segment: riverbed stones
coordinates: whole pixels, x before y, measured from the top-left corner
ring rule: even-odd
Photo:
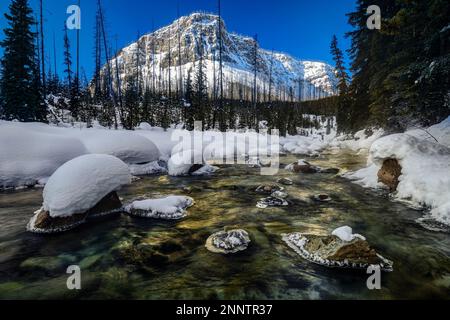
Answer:
[[[277,180],[277,183],[288,186],[291,185],[293,185],[293,181],[291,179],[287,178],[281,178]]]
[[[46,211],[42,208],[35,212],[34,216],[31,219],[27,226],[27,230],[34,233],[48,234],[64,232],[72,229],[86,222],[87,218],[95,218],[119,212],[122,210],[122,203],[116,192],[111,192],[97,203],[93,208],[83,213],[78,213],[65,217],[51,217],[48,211]]]
[[[396,192],[399,182],[399,178],[402,173],[402,168],[399,163],[396,159],[388,159],[383,162],[382,168],[378,172],[378,181],[388,186],[391,192]]]
[[[332,199],[329,195],[325,194],[320,194],[313,196],[313,199],[318,202],[330,202]]]
[[[271,207],[285,207],[289,205],[289,204],[285,199],[277,197],[271,196],[270,197],[264,198],[259,201],[258,202],[256,206],[257,208],[264,209]]]
[[[370,265],[379,266],[382,271],[392,271],[393,263],[379,254],[370,246],[368,242],[360,237],[356,237],[350,241],[345,241],[334,235],[324,236],[313,235],[298,233],[292,233],[290,234],[282,234],[283,241],[298,254],[305,259],[316,264],[328,267],[340,268],[367,269]]]
[[[209,237],[206,242],[205,246],[210,252],[224,254],[233,254],[242,251],[246,250],[251,241],[248,232],[244,230],[240,229],[235,229],[228,231],[221,231],[214,234]]]
[[[260,185],[262,186],[258,186],[255,191],[256,192],[260,194],[264,194],[269,195],[273,194],[274,192],[283,191],[284,189],[283,187],[276,185]]]
[[[286,170],[291,171],[295,173],[312,174],[318,173],[320,170],[320,168],[312,165],[308,162],[304,160],[300,160],[296,163],[293,163],[285,167]]]

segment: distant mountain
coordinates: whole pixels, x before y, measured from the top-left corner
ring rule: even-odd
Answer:
[[[136,75],[137,65],[143,85],[152,88],[154,82],[156,89],[167,91],[169,86],[168,80],[170,75],[172,92],[176,92],[179,86],[180,73],[183,80],[183,87],[189,71],[193,80],[199,58],[199,48],[202,48],[207,72],[209,93],[213,92],[215,78],[218,83],[219,65],[219,43],[218,39],[219,19],[216,15],[201,13],[194,13],[188,16],[181,17],[173,23],[154,32],[143,36],[136,42],[123,49],[110,61],[111,71],[114,86],[116,86],[116,65],[117,63],[122,87],[126,85],[128,76]],[[304,100],[332,95],[336,92],[337,81],[333,67],[323,62],[305,61],[295,59],[287,54],[274,52],[258,48],[257,61],[258,71],[257,84],[259,93],[266,92],[268,95],[270,74],[272,81],[272,96],[277,95],[281,98],[289,99],[293,96],[297,100],[299,96]],[[228,32],[224,22],[220,20],[222,33],[223,49],[222,57],[223,61],[224,95],[229,96],[233,92],[234,98],[250,98],[254,77],[254,57],[255,39]],[[239,96],[239,86],[246,88],[240,92],[246,92],[246,96]],[[106,75],[106,67],[102,68],[102,77]],[[181,73],[178,65],[181,58]],[[136,52],[139,47],[139,60]],[[234,83],[233,91],[230,83]]]

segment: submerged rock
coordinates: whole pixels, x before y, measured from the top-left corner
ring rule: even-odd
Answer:
[[[194,205],[194,201],[192,198],[183,196],[169,196],[169,197],[158,199],[151,199],[139,201],[135,201],[129,205],[126,206],[124,210],[129,214],[135,216],[146,218],[162,219],[171,220],[177,220],[182,218],[186,216],[186,210],[190,207]]]
[[[293,163],[285,167],[286,170],[291,171],[297,173],[311,174],[318,173],[321,169],[318,167],[312,165],[308,162],[304,160],[300,160],[296,163]]]
[[[320,173],[329,174],[338,174],[340,171],[340,169],[336,168],[328,168],[324,169],[320,169]]]
[[[402,173],[402,168],[396,159],[388,159],[383,162],[382,168],[378,172],[378,181],[388,186],[391,192],[396,192],[399,182],[399,178]]]
[[[264,198],[259,201],[256,206],[261,209],[265,209],[269,207],[284,207],[289,205],[289,203],[284,199],[276,197],[270,196],[271,197]]]
[[[285,243],[303,258],[311,262],[328,267],[362,269],[367,269],[370,265],[379,266],[381,270],[389,272],[393,270],[393,263],[376,252],[362,236],[356,235],[349,241],[345,241],[336,235],[324,236],[311,235],[298,233],[293,233],[289,234],[283,234],[282,238]]]
[[[316,195],[312,198],[316,201],[321,202],[330,202],[332,200],[330,196],[325,194],[318,194],[320,195]]]
[[[237,229],[235,230],[227,231],[223,231],[216,233],[212,235],[207,239],[205,247],[210,251],[214,253],[219,253],[226,254],[235,253],[246,250],[248,246],[251,241],[248,233],[244,230]]]
[[[293,181],[291,179],[287,178],[281,178],[277,180],[277,183],[284,185],[293,185]]]
[[[31,219],[27,226],[27,230],[34,233],[50,234],[64,232],[72,229],[86,222],[87,218],[93,218],[107,215],[120,212],[122,211],[122,204],[116,192],[112,192],[105,197],[91,209],[83,213],[78,213],[68,216],[56,217],[52,217],[49,212],[42,208],[35,212],[35,214]]]
[[[262,194],[270,195],[274,193],[274,192],[283,191],[284,189],[285,188],[275,185],[261,185],[256,188],[255,192]]]

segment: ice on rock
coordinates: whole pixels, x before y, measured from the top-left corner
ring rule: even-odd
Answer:
[[[76,214],[83,213],[92,208],[102,199],[110,193],[131,182],[131,176],[128,167],[124,162],[117,158],[109,155],[90,154],[75,158],[58,168],[48,181],[43,191],[43,209],[48,212],[52,218],[59,217],[66,217]]]
[[[184,196],[168,196],[168,197],[157,199],[151,199],[139,201],[135,201],[129,205],[125,207],[125,211],[130,214],[136,216],[148,218],[175,220],[180,219],[186,216],[186,209],[194,205],[194,201],[192,198]]]
[[[218,232],[212,235],[208,238],[205,247],[210,251],[214,253],[219,253],[226,254],[235,253],[246,250],[248,246],[251,241],[248,233],[244,230],[236,229],[237,230],[224,231]]]

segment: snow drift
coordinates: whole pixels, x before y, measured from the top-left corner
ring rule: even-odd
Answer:
[[[409,131],[403,134],[397,134],[386,136],[375,141],[372,145],[369,154],[368,167],[353,173],[347,174],[347,177],[366,187],[371,187],[375,188],[380,186],[376,177],[376,173],[382,166],[384,161],[390,159],[397,159],[402,168],[402,173],[399,179],[399,184],[395,195],[397,199],[406,200],[418,205],[430,208],[431,217],[439,222],[450,225],[450,148],[446,146],[450,141],[450,135],[440,135],[441,143],[437,143],[431,139],[424,139],[425,136],[431,137],[424,131]],[[440,124],[438,128],[441,133],[446,125]],[[445,121],[450,124],[449,118]]]
[[[72,159],[81,155],[89,153],[82,142],[75,138],[67,136],[57,136],[38,129],[46,125],[32,124],[26,126],[11,122],[0,121],[0,188],[18,187],[27,185],[31,186],[46,180],[59,166]]]

